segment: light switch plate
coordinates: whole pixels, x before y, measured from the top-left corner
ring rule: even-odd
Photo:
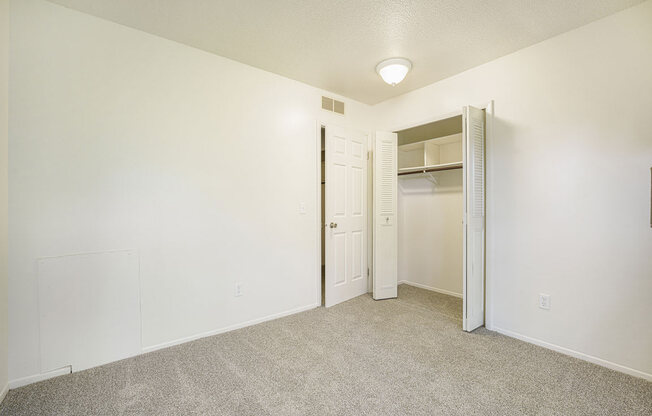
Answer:
[[[550,308],[550,295],[541,293],[539,295],[539,308],[547,310],[551,309]]]

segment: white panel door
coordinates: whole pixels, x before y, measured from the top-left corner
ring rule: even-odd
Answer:
[[[327,125],[326,130],[326,158],[325,162],[326,172],[326,219],[325,241],[326,249],[325,305],[329,307],[363,294],[367,292],[367,267],[366,230],[367,210],[366,195],[367,173],[367,135],[361,132],[350,131],[337,126]]]
[[[374,144],[374,170],[373,175],[374,189],[373,196],[374,200],[373,211],[374,220],[373,237],[374,241],[373,250],[374,267],[373,282],[373,298],[377,300],[397,297],[398,272],[397,195],[397,133],[376,132]]]
[[[464,108],[463,115],[463,132],[464,150],[463,154],[464,178],[464,236],[463,255],[464,259],[463,300],[463,329],[468,332],[484,325],[484,295],[485,273],[485,115],[483,110],[469,106]]]

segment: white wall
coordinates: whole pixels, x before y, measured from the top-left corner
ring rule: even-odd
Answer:
[[[7,239],[8,205],[7,199],[8,195],[7,159],[8,149],[8,97],[9,75],[9,0],[0,0],[0,403],[7,392],[8,376],[7,368],[8,364],[8,319],[7,298],[8,300],[7,283]]]
[[[495,126],[488,147],[487,204],[488,294],[493,309],[488,311],[490,323],[498,330],[574,354],[635,374],[652,378],[652,332],[646,318],[652,315],[652,230],[650,226],[650,167],[652,163],[652,139],[649,126],[652,90],[652,0],[640,5],[432,85],[374,106],[381,128],[391,130],[455,111],[467,104],[479,105],[495,99]],[[551,311],[540,310],[536,304],[539,292],[551,294]]]
[[[142,344],[145,349],[279,314],[319,305],[318,153],[317,119],[370,131],[369,107],[346,100],[347,118],[320,110],[320,90],[245,65],[38,0],[12,2],[10,153],[9,305],[10,315],[9,379],[23,383],[39,372],[39,344],[35,260],[40,257],[120,249],[135,249],[139,251],[142,304]],[[244,297],[234,298],[235,281],[243,282]],[[299,216],[299,202],[306,202],[308,214]]]
[[[402,282],[456,296],[462,296],[463,234],[462,219],[463,208],[462,187],[462,170],[450,170],[431,173],[438,183],[434,186],[426,179],[420,176],[407,175],[399,177],[398,206],[398,280]]]

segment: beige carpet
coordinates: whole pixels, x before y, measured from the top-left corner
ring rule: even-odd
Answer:
[[[652,383],[625,375],[481,329],[470,334],[461,331],[461,304],[459,299],[401,285],[398,299],[377,302],[365,295],[329,309],[320,308],[285,318],[155,352],[10,391],[0,408],[1,415],[506,415],[652,415]]]

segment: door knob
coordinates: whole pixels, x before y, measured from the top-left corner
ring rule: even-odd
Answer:
[[[337,223],[335,223],[331,222],[330,224],[330,228],[337,228]]]

